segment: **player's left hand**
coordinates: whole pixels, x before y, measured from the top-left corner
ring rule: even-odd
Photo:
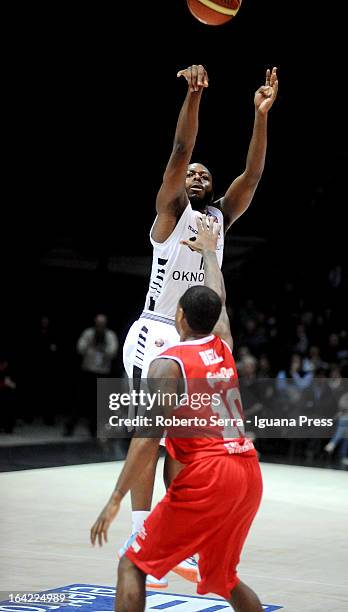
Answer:
[[[219,233],[221,228],[220,224],[214,221],[213,218],[203,214],[202,217],[197,217],[197,224],[198,234],[195,240],[182,240],[181,244],[188,246],[191,249],[200,253],[207,250],[216,251],[216,249]]]
[[[108,530],[111,523],[117,515],[119,511],[120,505],[120,501],[111,498],[100,514],[98,518],[92,527],[90,533],[90,539],[93,546],[95,545],[97,538],[98,540],[99,546],[101,546],[108,541],[107,538]]]
[[[255,94],[254,100],[255,108],[257,112],[264,115],[267,114],[274,102],[277,96],[278,91],[278,87],[277,68],[273,66],[272,72],[267,68],[266,74],[265,85],[260,87]]]

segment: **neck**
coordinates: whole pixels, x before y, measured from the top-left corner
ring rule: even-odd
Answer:
[[[212,334],[212,332],[199,334],[198,333],[188,332],[182,332],[180,335],[180,340],[181,342],[186,341],[195,340],[199,339],[204,338]]]
[[[202,202],[201,205],[198,205],[198,202],[192,202],[190,201],[192,209],[201,213],[204,214],[206,213],[209,205],[209,203],[206,203]]]

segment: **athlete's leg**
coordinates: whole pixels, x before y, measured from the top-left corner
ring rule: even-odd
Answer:
[[[140,476],[131,491],[131,498],[132,510],[133,512],[142,511],[151,511],[154,483],[159,454],[159,446],[155,455],[154,453],[153,460],[144,468],[146,469],[141,468]]]
[[[145,574],[132,563],[127,557],[123,557],[119,564],[118,571],[117,590],[115,604],[115,612],[144,612],[145,608]]]
[[[231,592],[231,597],[228,601],[236,612],[262,612],[263,610],[261,603],[256,594],[252,589],[245,584],[240,581],[236,586]]]

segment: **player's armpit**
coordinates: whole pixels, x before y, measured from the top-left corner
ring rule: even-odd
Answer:
[[[250,175],[246,172],[237,177],[230,186],[225,195],[221,200],[221,207],[224,217],[225,233],[229,228],[248,208],[254,196],[260,177]]]

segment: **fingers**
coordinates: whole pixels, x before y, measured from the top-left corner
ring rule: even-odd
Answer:
[[[275,67],[273,67],[272,72],[270,75],[269,85],[273,87],[275,83],[277,80],[277,68]]]
[[[203,220],[203,217],[205,217],[205,215],[202,215],[202,217],[197,217],[196,222],[197,228],[199,232],[204,232],[205,228]]]
[[[105,520],[98,520],[93,526],[91,530],[90,537],[91,542],[94,547],[94,544],[95,546],[96,540],[98,540],[99,546],[103,546],[103,537],[106,544],[108,540],[107,538],[107,534],[109,525]]]
[[[183,245],[187,246],[192,251],[200,252],[201,247],[200,246],[200,245],[196,243],[196,238],[192,238],[194,239],[184,240],[180,241],[180,244]]]
[[[195,90],[193,84],[193,73],[192,66],[188,68],[183,70],[182,70],[177,73],[177,77],[179,77],[183,76],[186,80],[188,84],[190,92],[194,92]]]
[[[195,92],[199,91],[203,87],[208,87],[208,76],[206,71],[202,65],[193,65],[183,70],[181,70],[177,73],[177,77],[183,76],[186,80],[188,84],[190,92]]]
[[[201,217],[197,217],[196,224],[197,222],[197,226],[199,233],[204,233],[208,232],[210,235],[214,235],[214,236],[220,232],[221,226],[218,222],[215,221],[214,217],[203,214]]]
[[[203,66],[202,65],[198,65],[198,72],[197,85],[200,87],[207,87],[208,85],[208,80],[207,73]]]
[[[268,85],[269,86],[263,86],[259,88],[258,92],[262,94],[265,98],[270,98],[272,95],[272,87]]]
[[[221,224],[215,222],[212,224],[213,232],[214,237],[218,236],[220,232],[221,228]]]
[[[192,65],[191,70],[191,87],[192,87],[191,91],[198,91],[198,66],[196,65]]]
[[[190,239],[188,240],[181,240],[180,243],[182,245],[189,246],[187,247],[194,248],[195,242],[194,240]]]
[[[269,69],[267,69],[266,72],[265,86],[269,86],[270,84],[270,82],[271,74]]]
[[[273,88],[272,97],[274,99],[276,98],[278,91],[278,79],[276,79],[273,84]]]
[[[97,534],[98,522],[98,520],[93,526],[91,529],[90,535],[90,539],[93,546],[95,545],[96,538]]]

